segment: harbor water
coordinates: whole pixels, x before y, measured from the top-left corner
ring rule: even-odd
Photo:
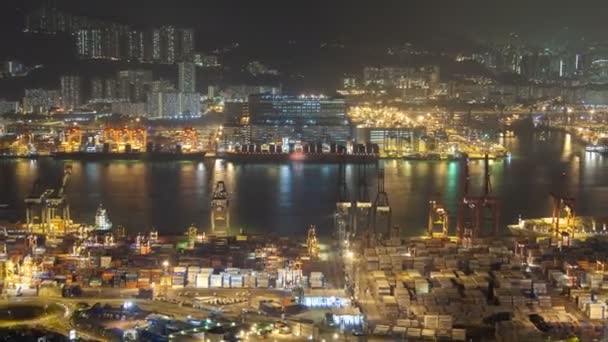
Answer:
[[[216,181],[225,181],[230,195],[231,224],[234,230],[304,237],[309,224],[316,224],[318,233],[327,236],[331,234],[338,187],[338,165],[295,162],[252,164],[209,159],[203,162],[101,161],[63,161],[44,158],[37,160],[0,160],[0,204],[9,204],[2,211],[4,221],[24,221],[25,213],[23,200],[31,191],[34,183],[39,177],[41,186],[58,187],[65,163],[72,164],[72,175],[66,191],[75,221],[92,224],[99,204],[104,205],[114,225],[124,225],[129,233],[156,229],[162,234],[182,234],[191,223],[207,231],[210,226],[210,197]],[[491,161],[491,178],[493,191],[502,201],[501,222],[503,226],[517,221],[518,217],[550,216],[552,203],[549,193],[561,191],[577,199],[577,215],[605,216],[608,199],[608,156],[587,152],[568,135],[560,132],[545,133],[525,131],[503,141],[513,155],[508,159]],[[405,235],[415,235],[424,232],[427,223],[428,201],[432,199],[443,201],[450,211],[452,226],[455,222],[455,208],[462,186],[462,163],[457,161],[418,161],[385,160],[367,167],[365,172],[371,200],[375,198],[377,190],[376,167],[385,168],[385,186],[392,209],[392,223],[401,227]],[[471,195],[483,190],[483,161],[470,161]],[[351,195],[356,198],[360,165],[346,165],[346,177]]]

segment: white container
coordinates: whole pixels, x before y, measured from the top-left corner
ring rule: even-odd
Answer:
[[[207,273],[198,273],[196,277],[196,287],[199,288],[209,288],[209,283],[210,275]]]
[[[231,278],[231,287],[234,288],[239,288],[243,287],[243,276],[241,275],[232,275]]]
[[[227,273],[221,273],[222,277],[222,287],[225,288],[230,288],[231,286],[231,274]]]
[[[223,287],[223,276],[220,274],[212,274],[210,277],[210,288],[219,288]]]

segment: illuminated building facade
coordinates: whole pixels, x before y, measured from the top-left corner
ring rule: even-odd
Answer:
[[[196,68],[194,63],[190,62],[180,62],[178,65],[178,88],[180,92],[189,93],[194,93],[196,85]]]
[[[93,78],[90,83],[91,89],[91,94],[90,99],[91,101],[95,101],[100,100],[104,98],[104,80],[100,78]]]
[[[145,101],[145,95],[146,97],[145,88],[146,84],[152,82],[153,76],[151,71],[147,70],[124,70],[117,73],[117,95],[119,99],[121,99],[133,102],[141,102]]]
[[[62,76],[60,80],[61,88],[61,96],[62,104],[66,110],[72,110],[76,108],[82,104],[82,87],[81,78],[78,76],[69,75],[67,76]]]
[[[148,94],[147,109],[149,118],[157,119],[162,118],[169,118],[184,115],[199,115],[201,110],[200,103],[200,93],[183,93],[172,91],[162,91],[160,92],[151,92]]]
[[[352,135],[350,123],[346,115],[346,104],[344,98],[335,98],[323,96],[300,96],[259,94],[249,96],[249,112],[251,128],[251,141],[266,142],[273,141],[277,139],[288,138],[294,140],[324,142],[346,142]]]
[[[23,113],[47,113],[51,107],[58,107],[60,104],[60,93],[58,90],[36,89],[25,89],[25,95],[23,99]]]
[[[144,45],[145,39],[144,32],[139,30],[133,30],[128,32],[127,43],[127,59],[131,61],[142,62],[145,60],[145,52]]]

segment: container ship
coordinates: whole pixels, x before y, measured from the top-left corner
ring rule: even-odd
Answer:
[[[83,160],[136,160],[169,161],[190,160],[194,161],[203,160],[205,153],[198,147],[196,133],[192,128],[186,128],[179,133],[179,138],[165,145],[147,141],[147,131],[143,128],[122,128],[106,127],[103,131],[102,139],[90,136],[86,137],[80,128],[72,127],[61,133],[61,142],[56,151],[51,152],[51,157],[58,159]]]
[[[373,162],[378,160],[379,156],[379,150],[378,145],[372,144],[350,144],[346,146],[339,145],[335,143],[330,144],[326,143],[310,143],[306,144],[298,143],[291,143],[287,145],[261,144],[248,144],[237,147],[229,151],[217,153],[217,157],[232,161],[257,162],[286,162],[290,161],[328,163],[355,162]]]
[[[60,151],[52,152],[51,156],[56,159],[69,160],[138,160],[161,161],[202,161],[205,156],[205,152],[201,151],[189,152],[183,151],[179,145],[174,150],[162,150],[151,145],[149,145],[146,151],[134,150],[129,145],[125,146],[124,150],[119,150],[106,143],[100,151],[95,147],[89,147],[84,150],[68,151]]]
[[[134,152],[95,152],[78,151],[74,152],[54,152],[50,154],[52,158],[66,160],[138,160],[161,161],[202,161],[205,156],[205,152]]]
[[[570,226],[564,219],[560,221],[560,231],[569,231],[573,233],[575,238],[580,239],[584,239],[598,235],[608,235],[608,219],[604,218],[586,217],[576,217]],[[533,238],[550,237],[555,236],[555,225],[551,217],[540,218],[520,220],[517,224],[508,225],[509,232],[514,236],[522,238]]]

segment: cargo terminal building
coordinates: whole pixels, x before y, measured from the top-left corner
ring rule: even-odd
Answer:
[[[303,96],[265,94],[249,95],[249,101],[245,115],[249,120],[249,124],[241,129],[241,138],[235,137],[238,143],[248,143],[261,144],[285,141],[287,139],[292,142],[297,141],[323,143],[337,143],[344,144],[352,138],[352,127],[346,113],[346,101],[342,98],[336,98],[319,95]]]

